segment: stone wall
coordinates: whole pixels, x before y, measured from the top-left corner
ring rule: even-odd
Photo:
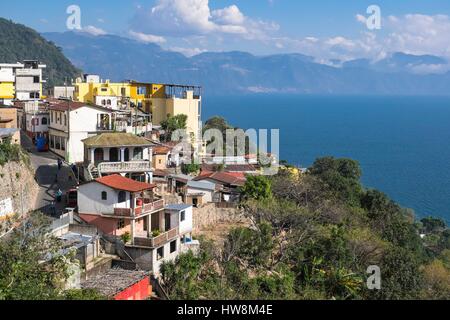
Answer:
[[[193,227],[194,233],[206,228],[211,228],[214,224],[219,223],[228,223],[232,224],[239,223],[244,223],[248,222],[246,218],[241,215],[237,209],[231,208],[218,208],[214,203],[210,203],[199,208],[194,208],[193,213]]]
[[[39,187],[35,180],[33,170],[22,163],[13,162],[9,162],[3,166],[0,166],[0,201],[8,199],[12,199],[14,212],[18,214],[27,213],[32,210],[34,210],[34,206],[37,198]]]

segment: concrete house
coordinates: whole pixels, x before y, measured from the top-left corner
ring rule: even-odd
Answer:
[[[88,223],[94,225],[105,234],[116,236],[121,236],[127,233],[130,235],[132,244],[137,235],[146,235],[154,228],[159,228],[163,220],[164,212],[164,201],[156,197],[153,190],[156,186],[146,183],[139,182],[117,175],[111,175],[96,179],[80,186],[78,190],[78,209],[79,217]]]
[[[220,186],[212,182],[206,181],[194,181],[190,180],[192,181],[188,181],[186,188],[185,203],[192,205],[195,207],[200,207],[208,203],[216,202],[220,202],[221,200]]]
[[[45,81],[42,76],[43,70],[47,66],[34,60],[27,60],[22,63],[16,63],[12,64],[4,63],[0,63],[0,104],[11,105],[14,99],[23,101],[38,100],[42,98],[42,85]]]
[[[82,163],[84,160],[84,146],[82,141],[90,136],[95,135],[99,132],[112,129],[112,111],[108,109],[97,106],[88,105],[83,103],[60,100],[56,100],[49,103],[50,122],[49,127],[49,146],[50,150],[63,158],[70,163]]]
[[[193,223],[192,218],[192,205],[172,205],[165,207],[163,200],[157,198],[153,191],[155,186],[150,184],[139,182],[117,175],[113,175],[100,178],[80,186],[78,191],[79,217],[86,222],[97,227],[101,232],[109,236],[118,237],[128,234],[129,240],[125,245],[126,256],[132,258],[142,269],[152,271],[158,276],[161,262],[174,260],[180,253],[198,246],[198,242],[192,240]]]
[[[87,171],[85,177],[89,179],[94,179],[106,175],[115,174],[119,174],[138,181],[152,183],[152,148],[153,144],[147,140],[129,133],[121,133],[115,132],[113,133],[103,133],[83,140],[84,148],[84,166]]]

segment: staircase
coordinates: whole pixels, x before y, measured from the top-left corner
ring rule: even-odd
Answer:
[[[91,164],[88,167],[88,171],[90,175],[90,180],[94,180],[100,177],[100,173],[97,167]]]

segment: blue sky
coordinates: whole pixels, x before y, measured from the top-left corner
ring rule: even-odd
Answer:
[[[450,1],[446,0],[345,0],[318,0],[314,1],[280,0],[154,0],[143,1],[103,0],[41,1],[18,0],[0,2],[0,16],[25,24],[41,32],[66,32],[66,7],[76,3],[81,9],[83,31],[96,35],[115,34],[136,39],[143,42],[154,42],[168,49],[191,55],[199,52],[211,50],[218,51],[243,50],[262,55],[275,53],[294,52],[309,54],[323,60],[365,57],[376,58],[393,51],[402,51],[418,54],[428,53],[450,57],[450,45],[447,36],[450,31]],[[373,4],[379,5],[382,15],[382,30],[369,31],[364,22],[367,7]]]

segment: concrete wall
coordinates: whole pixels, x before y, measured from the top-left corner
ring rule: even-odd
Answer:
[[[80,213],[93,213],[114,214],[114,208],[131,208],[130,193],[126,191],[126,201],[122,203],[117,203],[118,201],[119,191],[103,185],[96,182],[93,182],[80,186],[78,192],[78,204]],[[102,192],[107,192],[107,200],[102,200]]]

